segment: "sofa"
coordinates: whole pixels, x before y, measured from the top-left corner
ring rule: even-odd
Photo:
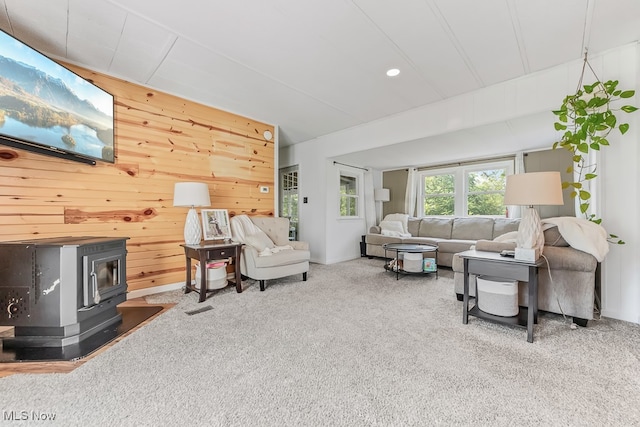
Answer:
[[[520,219],[476,217],[454,217],[450,218],[432,217],[414,218],[404,214],[388,214],[377,226],[373,226],[365,236],[365,255],[371,257],[385,257],[385,252],[382,245],[388,243],[438,244],[437,263],[440,266],[452,267],[453,254],[467,250],[479,240],[491,240],[508,232],[517,231]],[[390,228],[384,229],[387,224]]]
[[[438,218],[433,217],[413,218],[403,214],[392,214],[386,216],[380,224],[371,228],[365,238],[367,257],[386,257],[382,245],[386,243],[414,243],[435,244],[439,247],[437,257],[438,266],[451,267],[454,273],[454,290],[459,301],[462,301],[464,279],[462,259],[456,254],[474,247],[478,250],[496,251],[512,250],[516,247],[514,242],[494,240],[517,231],[519,219],[473,217]],[[571,247],[559,232],[557,227],[547,227],[544,232],[545,242],[543,253],[547,261],[538,271],[538,309],[571,317],[576,324],[586,327],[588,320],[593,319],[594,305],[599,287],[599,264],[597,259],[589,253]],[[526,283],[519,283],[519,306],[528,306],[526,287]],[[475,276],[470,275],[470,295],[475,297]],[[406,233],[396,222],[402,222],[406,219]],[[385,221],[395,223],[384,231]]]

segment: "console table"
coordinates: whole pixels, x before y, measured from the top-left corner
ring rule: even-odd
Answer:
[[[185,250],[186,266],[186,273],[185,294],[194,291],[200,294],[199,302],[205,301],[207,293],[207,275],[206,268],[203,269],[201,276],[200,290],[197,290],[191,283],[191,259],[195,259],[199,261],[201,267],[206,265],[209,260],[231,258],[235,268],[235,282],[230,283],[235,285],[238,294],[242,292],[242,285],[240,268],[241,252],[242,243],[232,242],[227,243],[194,245],[182,244]]]
[[[464,267],[463,320],[463,324],[468,324],[468,315],[500,323],[527,327],[527,341],[533,343],[533,324],[537,323],[538,299],[538,269],[544,262],[543,258],[533,261],[525,261],[503,256],[496,252],[470,250],[457,254],[463,259]],[[508,317],[498,316],[483,312],[476,305],[469,310],[469,274],[496,276],[507,279],[522,281],[528,283],[528,308],[520,307],[518,316]]]

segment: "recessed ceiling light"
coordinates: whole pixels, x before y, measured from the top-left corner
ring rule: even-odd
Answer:
[[[400,70],[396,68],[392,68],[392,69],[387,70],[386,74],[390,77],[394,77],[400,74]]]

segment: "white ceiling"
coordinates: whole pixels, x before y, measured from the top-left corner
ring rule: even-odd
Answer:
[[[49,56],[279,126],[281,145],[293,144],[358,125],[581,58],[587,46],[591,54],[640,40],[640,0],[251,0],[0,0],[0,27]],[[394,66],[402,71],[397,78],[386,78],[385,71]]]

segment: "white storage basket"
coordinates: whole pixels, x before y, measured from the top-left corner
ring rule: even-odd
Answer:
[[[495,277],[481,276],[477,278],[477,304],[479,309],[490,314],[506,317],[515,316],[519,313],[518,298],[518,282],[511,280]]]
[[[404,253],[403,270],[407,272],[423,272],[423,258],[422,253],[412,253],[408,252]]]
[[[226,287],[228,282],[227,281],[226,262],[222,261],[217,262],[211,262],[207,263],[207,290],[211,290],[220,289]],[[195,288],[200,290],[201,278],[201,269],[199,263],[196,266]]]

